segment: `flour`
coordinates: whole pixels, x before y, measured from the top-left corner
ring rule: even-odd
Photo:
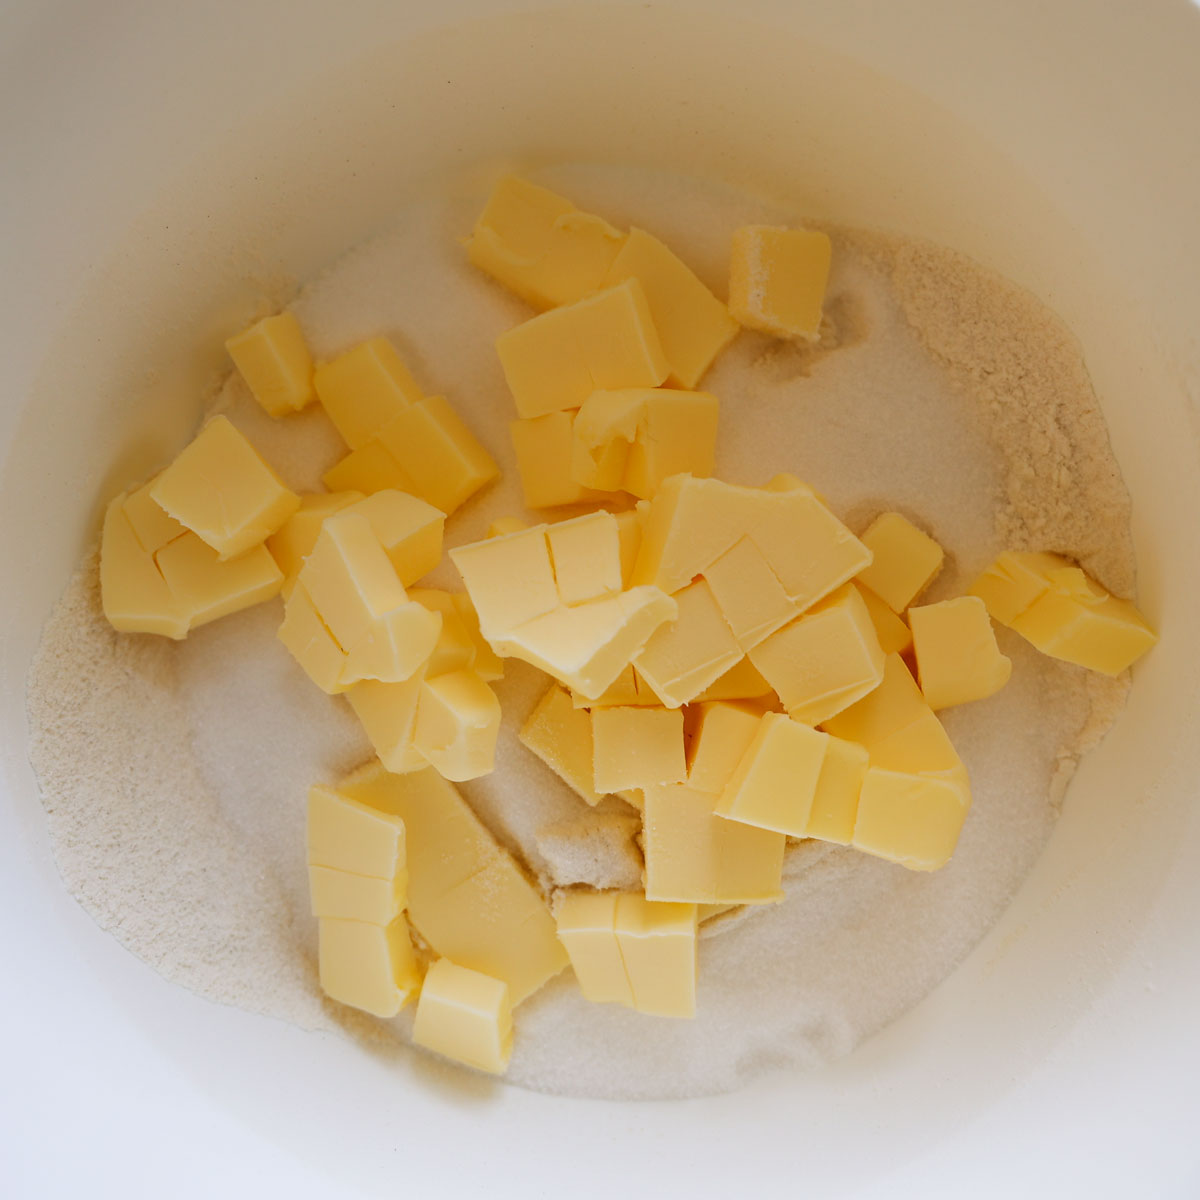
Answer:
[[[340,1028],[361,1039],[403,1037],[410,1014],[384,1024],[350,1015],[320,997],[304,864],[303,811],[309,783],[335,779],[370,754],[345,704],[314,689],[274,637],[282,612],[277,600],[198,630],[183,644],[113,633],[99,612],[94,556],[83,564],[48,623],[29,681],[32,751],[63,879],[99,923],[164,975],[208,997],[314,1028]],[[1134,580],[1128,502],[1075,340],[1033,298],[953,253],[921,243],[831,228],[836,252],[821,343],[810,348],[743,332],[703,381],[722,401],[717,474],[733,483],[760,484],[782,470],[806,478],[856,530],[886,506],[915,517],[948,549],[946,566],[928,598],[953,596],[1002,548],[1050,548],[1076,557],[1118,593],[1130,594]],[[975,803],[950,866],[926,876],[842,848],[803,842],[788,851],[784,904],[722,917],[703,931],[698,1019],[674,1022],[584,1002],[568,972],[518,1008],[510,1081],[543,1091],[610,1097],[681,1097],[735,1088],[766,1069],[810,1066],[843,1054],[927,995],[992,925],[1041,851],[1078,756],[1101,737],[1121,706],[1127,686],[1042,657],[1009,631],[999,633],[1014,679],[997,697],[943,714],[972,777]],[[506,472],[447,523],[449,546],[477,539],[496,516],[523,512],[506,433],[512,410],[491,341],[529,313],[520,302],[469,268],[458,244],[483,199],[435,197],[406,209],[393,232],[354,250],[304,290],[293,306],[317,355],[324,358],[378,332],[393,337],[426,390],[447,394]],[[495,774],[462,787],[470,803],[548,892],[571,881],[604,882],[636,860],[630,811],[614,800],[593,813],[517,741],[516,732],[546,683],[533,668],[511,661],[499,690],[504,716]],[[722,295],[730,232],[742,222],[787,223],[794,216],[716,186],[644,172],[562,167],[539,178],[618,223],[634,222],[669,240]],[[232,377],[215,400],[295,488],[310,490],[344,450],[320,411],[272,422]],[[429,583],[461,586],[446,563]]]

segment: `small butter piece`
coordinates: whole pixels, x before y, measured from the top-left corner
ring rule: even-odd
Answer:
[[[758,711],[730,702],[712,702],[699,705],[700,715],[690,748],[690,763],[687,781],[695,790],[720,796],[759,732],[762,714]]]
[[[571,692],[572,705],[577,708],[589,709],[638,706],[661,707],[659,699],[638,675],[635,668],[630,665],[623,670],[609,687],[596,697],[590,697],[578,692]]]
[[[350,505],[352,511],[366,518],[404,586],[410,586],[434,569],[441,562],[445,515],[443,511],[416,496],[388,488],[366,497],[356,495]]]
[[[773,689],[749,659],[744,656],[695,699],[695,703],[722,700],[763,700],[774,697]]]
[[[908,613],[921,689],[930,707],[935,710],[989,697],[1002,688],[1011,676],[1012,662],[1000,653],[987,609],[979,597],[966,596],[930,605],[911,608]]]
[[[861,540],[873,554],[873,561],[858,574],[859,581],[877,595],[896,613],[902,613],[926,589],[941,569],[945,554],[939,544],[897,512],[888,512],[879,516],[862,535]]]
[[[545,526],[538,526],[529,530],[487,539],[452,549],[450,557],[463,579],[478,614],[483,636],[493,644],[524,624],[557,608],[560,602],[545,534]]]
[[[818,782],[803,836],[844,845],[852,843],[860,795],[868,764],[868,751],[856,743],[829,735]]]
[[[362,492],[313,493],[300,496],[300,506],[276,532],[268,537],[265,544],[285,576],[282,591],[285,598],[289,595],[304,561],[312,551],[324,520],[363,498]]]
[[[512,1049],[512,1003],[508,985],[502,981],[441,958],[429,968],[420,992],[412,1032],[413,1042],[448,1058],[491,1074],[501,1074],[507,1069]]]
[[[478,778],[491,772],[495,765],[495,751],[501,716],[500,703],[493,690],[472,670],[461,670],[426,679],[422,686],[418,707],[413,744],[417,751],[447,779],[458,782]]]
[[[154,559],[171,593],[188,615],[189,630],[260,603],[278,594],[283,582],[282,573],[264,545],[257,545],[235,557],[222,559],[214,549],[190,531],[156,551]]]
[[[473,661],[469,663],[484,682],[494,682],[504,677],[504,666],[502,661],[482,635],[478,614],[469,595],[465,593],[451,593],[452,604],[462,626],[475,649]]]
[[[402,870],[389,880],[360,875],[319,866],[308,866],[311,908],[313,917],[358,921],[384,927],[402,913],[406,902],[407,872]]]
[[[594,786],[594,756],[592,722],[588,712],[574,707],[567,693],[558,684],[551,684],[520,729],[518,739],[590,805],[597,805],[602,797]]]
[[[279,417],[302,410],[315,398],[313,361],[298,321],[292,312],[285,311],[262,319],[224,343],[227,350],[254,397],[270,416]]]
[[[1048,589],[1050,572],[1071,566],[1069,560],[1057,554],[1034,552],[1004,552],[971,586],[967,592],[982,599],[993,619],[1006,626],[1011,626],[1014,620]]]
[[[360,345],[315,369],[314,386],[323,408],[346,443],[353,449],[359,448],[400,413],[422,398],[421,390],[395,348],[386,338],[378,337]]]
[[[410,598],[432,612],[440,613],[442,619],[441,630],[435,647],[426,665],[426,678],[434,678],[442,674],[465,669],[475,669],[478,655],[478,645],[456,602],[455,594],[438,589],[412,589],[409,593]]]
[[[126,496],[118,495],[107,507],[103,528],[100,561],[100,574],[102,606],[109,623],[118,631],[153,633],[179,640],[187,635],[189,624],[189,610],[170,590],[152,555],[142,547],[124,510]]]
[[[428,662],[438,643],[442,625],[442,616],[411,600],[402,603],[371,623],[364,635],[347,649],[341,677],[343,683],[351,684],[366,680],[388,683],[398,683],[409,679]]]
[[[528,508],[546,508],[603,500],[607,494],[582,486],[572,475],[573,433],[575,418],[571,412],[554,412],[530,419],[518,419],[510,422],[510,433],[521,481],[524,502]]]
[[[612,595],[622,590],[618,528],[615,518],[608,512],[601,511],[549,525],[545,531],[560,600],[563,604],[568,606]]]
[[[623,893],[617,897],[615,916],[616,938],[636,1011],[651,1015],[681,1018],[694,1017],[697,970],[697,912],[695,904],[655,903],[636,893]]]
[[[729,306],[732,314],[741,325],[780,337],[816,340],[820,330],[823,304],[832,258],[830,238],[822,232],[755,225],[740,228],[734,232],[730,265]]]
[[[881,683],[862,699],[822,723],[824,730],[838,737],[859,743],[870,749],[887,737],[910,726],[929,711],[928,705],[903,659],[897,654],[886,656]]]
[[[276,635],[309,677],[311,681],[328,694],[335,694],[345,691],[347,686],[342,676],[346,655],[321,617],[303,584],[297,581],[285,602],[283,620]]]
[[[151,492],[158,480],[156,476],[124,498],[124,512],[143,550],[151,554],[187,531],[183,525],[168,514],[152,499]]]
[[[747,652],[799,615],[798,609],[789,599],[778,579],[761,553],[750,538],[742,538],[706,569],[704,576],[722,613],[741,649]]]
[[[546,312],[500,335],[495,345],[520,417],[529,418],[578,407],[597,389],[659,386],[670,370],[642,288],[636,280],[631,279],[568,305]]]
[[[626,789],[641,789],[650,784],[683,782],[687,776],[684,735],[684,717],[682,711],[645,707],[614,707],[598,709],[591,715],[594,751],[594,786],[597,793],[613,793]]]
[[[855,585],[866,607],[880,644],[885,654],[903,654],[912,648],[912,634],[908,624],[866,586]]]
[[[644,518],[644,505],[640,503],[636,509],[616,514],[615,518],[618,528],[619,552],[623,588],[627,589],[632,586],[632,577],[641,543]]]
[[[582,891],[567,892],[559,901],[556,916],[558,935],[566,950],[583,995],[592,1003],[616,1003],[634,1008],[634,1000],[616,932],[616,918],[619,893]]]
[[[622,488],[631,447],[636,439],[643,417],[648,389],[596,390],[585,401],[573,420],[570,474],[573,480],[580,485],[601,490],[616,491]]]
[[[424,672],[418,671],[410,678],[400,683],[384,683],[367,679],[345,690],[345,696],[360,722],[377,755],[388,770],[398,774],[425,769],[429,764],[413,745],[417,710],[424,680]]]
[[[231,558],[263,542],[299,508],[300,498],[286,487],[248,441],[225,416],[215,416],[160,475],[149,493],[156,503],[218,552],[222,559]]]
[[[382,1018],[394,1017],[416,994],[421,985],[419,968],[405,919],[399,916],[385,926],[353,920],[324,918],[319,921],[319,972],[321,987],[331,999]]]
[[[352,451],[323,474],[322,483],[331,491],[357,491],[367,496],[382,490],[398,490],[415,494],[415,484],[380,441],[374,437],[363,445]]]
[[[307,864],[379,879],[393,880],[406,866],[406,824],[398,815],[380,811],[343,793],[338,789],[322,785],[315,785],[309,789],[307,816]]]
[[[605,282],[609,285],[635,278],[642,287],[674,381],[684,388],[694,388],[715,358],[737,333],[737,324],[727,309],[684,262],[662,242],[642,229],[633,228],[614,260]]]
[[[512,515],[498,518],[490,523],[485,534],[487,538],[502,536],[523,531],[529,528],[529,523]]]
[[[856,848],[914,870],[931,871],[942,867],[952,855],[970,804],[969,791],[961,780],[899,772],[871,766],[866,771],[860,795],[853,842]]]
[[[696,477],[710,477],[714,466],[719,410],[717,397],[705,392],[664,389],[650,389],[645,392],[645,401],[636,437],[629,450],[621,484],[625,490],[643,499],[653,498],[667,477],[687,472]]]

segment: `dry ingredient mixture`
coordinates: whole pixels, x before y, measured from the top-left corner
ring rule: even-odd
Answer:
[[[115,633],[101,615],[95,555],[82,564],[49,622],[28,683],[33,752],[61,873],[95,920],[165,976],[219,1002],[370,1040],[407,1035],[412,1010],[384,1023],[324,1001],[317,982],[303,833],[305,794],[313,780],[334,780],[370,757],[370,748],[349,709],[313,688],[277,638],[277,601],[199,629],[183,643]],[[716,475],[754,486],[785,470],[811,482],[855,530],[887,507],[916,518],[949,552],[926,603],[957,594],[1003,549],[1054,549],[1073,558],[1116,595],[1130,596],[1134,580],[1128,501],[1076,341],[1034,298],[955,253],[909,239],[830,228],[835,250],[821,341],[815,348],[743,332],[703,380],[722,404]],[[788,849],[784,903],[705,924],[697,1019],[680,1023],[587,1003],[568,977],[555,979],[515,1012],[519,1048],[506,1078],[546,1092],[618,1098],[675,1097],[731,1090],[771,1067],[816,1064],[844,1054],[918,1001],[948,974],[995,921],[1040,853],[1075,764],[1118,714],[1128,685],[1040,655],[1020,637],[1000,628],[1000,647],[1013,661],[1012,682],[991,700],[946,711],[944,723],[971,774],[974,803],[951,864],[924,875],[820,841]],[[447,394],[494,457],[508,468],[511,405],[491,341],[529,310],[467,264],[456,239],[471,226],[480,201],[474,196],[432,199],[404,210],[396,230],[354,250],[304,289],[293,305],[315,355],[324,358],[377,333],[391,337],[427,388]],[[504,715],[495,773],[460,788],[498,839],[524,861],[545,890],[571,883],[633,888],[631,811],[613,798],[590,810],[515,738],[544,687],[544,675],[512,659],[498,689]],[[729,232],[740,224],[795,219],[734,191],[660,174],[577,167],[542,173],[538,180],[618,223],[636,222],[678,248],[708,285],[723,294]],[[319,410],[273,422],[232,375],[214,400],[296,490],[313,490],[344,448]],[[493,518],[523,511],[515,469],[449,520],[447,547],[478,540]],[[457,585],[447,561],[428,580],[430,586]]]

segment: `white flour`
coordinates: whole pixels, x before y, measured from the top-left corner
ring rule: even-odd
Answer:
[[[337,1027],[369,1040],[391,1031],[323,1002],[316,984],[304,862],[303,811],[309,783],[335,779],[370,753],[347,707],[313,688],[273,636],[281,615],[278,600],[198,630],[180,647],[152,637],[114,635],[99,613],[94,557],[83,564],[49,623],[29,681],[33,752],[63,878],[99,923],[166,976],[206,996],[314,1028]],[[832,230],[836,242],[826,335],[817,351],[743,333],[703,382],[722,402],[717,474],[750,485],[787,470],[809,480],[856,529],[885,505],[921,519],[949,551],[931,599],[956,594],[1001,548],[1033,546],[1071,553],[1120,593],[1134,583],[1127,500],[1076,344],[1056,320],[1020,291],[949,252],[897,239]],[[712,929],[703,942],[698,1019],[672,1022],[583,1001],[568,972],[520,1007],[510,1081],[546,1091],[609,1097],[673,1097],[732,1089],[768,1067],[813,1064],[844,1053],[914,1004],[949,973],[999,916],[1042,848],[1076,757],[1102,734],[1123,703],[1126,686],[1044,658],[1002,629],[1002,647],[1014,660],[1013,682],[992,700],[946,712],[946,723],[971,772],[975,802],[953,862],[935,875],[918,875],[849,850],[806,843],[789,854],[786,902]],[[507,471],[501,480],[448,522],[449,545],[478,539],[494,516],[522,511],[506,433],[512,410],[491,341],[529,311],[469,267],[456,239],[469,229],[482,196],[432,200],[404,211],[395,232],[355,250],[307,287],[294,306],[319,357],[381,332],[394,338],[426,390],[446,393]],[[514,739],[545,682],[534,670],[513,662],[499,689],[505,715],[496,773],[462,788],[488,825],[549,887],[576,861],[592,871],[591,853],[568,836],[585,807]],[[722,295],[729,234],[738,224],[791,217],[721,188],[652,174],[565,167],[540,178],[617,223],[634,222],[668,239]],[[342,447],[319,411],[271,422],[232,378],[217,401],[295,488],[312,489]],[[626,839],[628,810],[612,800],[589,831],[599,849]],[[430,582],[458,586],[446,564]]]

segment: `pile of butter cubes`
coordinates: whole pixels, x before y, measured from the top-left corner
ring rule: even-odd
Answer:
[[[887,511],[856,536],[803,481],[784,473],[755,488],[712,479],[720,402],[695,386],[741,326],[783,338],[819,338],[832,247],[823,232],[750,226],[733,234],[728,304],[722,303],[670,248],[640,228],[623,232],[547,190],[513,177],[499,182],[466,245],[472,262],[541,312],[499,337],[496,349],[517,410],[510,433],[528,509],[574,507],[565,520],[499,519],[483,540],[448,550],[466,589],[458,593],[416,586],[442,559],[446,520],[500,471],[445,397],[425,395],[391,343],[379,337],[315,365],[293,314],[269,316],[227,343],[235,364],[264,410],[280,419],[317,401],[348,447],[319,494],[296,496],[226,417],[214,416],[170,466],[108,506],[100,564],[103,608],[115,629],[183,638],[194,627],[282,593],[280,639],[316,686],[350,704],[377,757],[337,785],[312,788],[306,844],[322,986],[331,999],[387,1019],[415,998],[414,1042],[487,1072],[503,1072],[512,1049],[512,1008],[570,965],[586,998],[668,1018],[695,1015],[698,923],[739,906],[779,903],[786,840],[814,838],[853,847],[913,870],[934,871],[949,861],[972,801],[968,775],[936,712],[995,694],[1011,675],[991,622],[1011,627],[1044,653],[1112,675],[1122,672],[1157,640],[1139,612],[1055,553],[1007,552],[960,598],[916,604],[942,567],[943,548],[902,514]],[[615,794],[640,815],[644,886],[637,893],[563,889],[552,907],[452,785],[493,771],[502,710],[493,686],[512,657],[541,669],[548,685],[519,739],[591,807]]]

